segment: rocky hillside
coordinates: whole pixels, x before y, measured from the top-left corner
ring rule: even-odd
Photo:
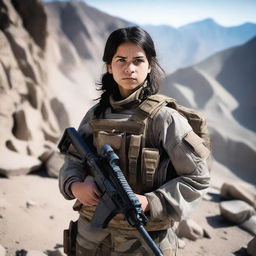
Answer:
[[[33,0],[25,1],[11,0],[0,0],[0,16],[1,18],[0,37],[0,131],[1,135],[0,140],[1,153],[0,164],[0,173],[8,176],[22,173],[26,173],[39,166],[46,160],[54,147],[59,137],[60,130],[50,105],[50,101],[47,95],[47,83],[45,53],[47,26],[47,17],[43,7],[39,1]]]
[[[116,18],[101,12],[89,6],[83,2],[53,2],[44,3],[48,21],[48,33],[46,55],[48,65],[47,66],[49,93],[53,103],[52,107],[55,112],[61,127],[63,130],[70,123],[77,127],[86,110],[94,103],[93,100],[98,97],[95,84],[100,80],[102,71],[105,70],[101,60],[106,39],[110,32],[120,27],[128,26],[130,23]],[[65,117],[62,112],[63,104],[68,112]]]
[[[56,149],[56,144],[65,128],[70,125],[77,126],[88,108],[93,104],[93,100],[97,97],[95,83],[100,77],[103,67],[100,63],[105,40],[108,34],[114,29],[128,25],[129,23],[100,12],[82,2],[53,2],[44,4],[38,0],[28,0],[24,1],[14,0],[0,0],[0,107],[1,132],[0,143],[1,150],[0,169],[0,174],[7,176],[27,173],[44,165],[51,170],[52,162],[59,163],[59,161],[53,153]]]
[[[232,48],[226,51],[216,55],[201,63],[196,66],[206,72],[215,78],[239,103],[238,107],[232,111],[232,114],[237,121],[242,125],[256,132],[256,122],[255,117],[256,103],[255,99],[256,87],[256,75],[255,71],[256,61],[256,37],[250,40],[250,41],[243,45],[238,47]],[[219,63],[218,68],[220,70],[212,70],[217,67],[213,63]]]
[[[256,135],[255,137],[256,125],[254,115],[256,108],[254,97],[256,94],[256,79],[254,70],[256,65],[256,38],[254,38],[246,44],[219,53],[196,65],[179,70],[167,77],[165,85],[163,85],[162,92],[175,98],[180,104],[197,109],[205,113],[207,117],[212,137],[212,143],[214,156],[218,162],[230,169],[234,173],[240,177],[252,183],[256,183],[255,174],[254,175],[256,160]]]

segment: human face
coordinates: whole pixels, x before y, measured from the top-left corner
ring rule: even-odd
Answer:
[[[112,59],[111,64],[108,65],[108,72],[113,74],[114,79],[118,85],[119,90],[122,97],[125,98],[135,91],[141,85],[142,85],[146,78],[148,73],[150,72],[150,67],[146,55],[144,51],[141,47],[134,43],[128,42],[122,44],[118,47],[116,52]]]

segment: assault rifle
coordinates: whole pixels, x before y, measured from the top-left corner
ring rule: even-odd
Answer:
[[[119,166],[119,159],[110,146],[106,144],[101,149],[100,156],[93,153],[93,152],[75,129],[76,128],[66,128],[58,146],[60,152],[77,158],[81,161],[86,161],[90,166],[96,183],[102,195],[92,220],[91,225],[95,228],[106,228],[109,222],[116,214],[121,213],[125,215],[126,219],[130,225],[138,230],[155,255],[159,256],[163,256],[161,251],[154,242],[144,227],[148,221],[148,219],[145,215],[141,207],[141,204],[127,182]],[[75,153],[69,150],[71,144],[78,154]]]

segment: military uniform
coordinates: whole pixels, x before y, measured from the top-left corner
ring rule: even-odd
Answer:
[[[165,255],[176,255],[177,245],[176,237],[172,229],[174,221],[179,221],[187,216],[199,202],[209,185],[209,171],[207,165],[207,160],[210,154],[199,137],[193,131],[187,120],[174,109],[166,106],[161,108],[150,118],[143,119],[138,112],[138,106],[142,103],[140,96],[142,88],[140,88],[125,99],[117,101],[110,97],[111,107],[106,109],[104,118],[95,119],[94,112],[95,106],[88,111],[81,123],[79,129],[80,134],[98,150],[104,144],[110,144],[120,157],[120,166],[135,193],[143,194],[147,197],[150,207],[148,214],[150,220],[146,228]],[[128,224],[122,215],[118,215],[111,220],[107,228],[99,231],[92,231],[89,224],[96,207],[85,206],[76,201],[74,209],[79,211],[80,215],[78,224],[77,247],[77,255],[153,255],[137,231]],[[89,167],[85,168],[82,164],[72,159],[67,159],[60,171],[59,182],[60,190],[66,199],[75,199],[70,190],[71,183],[84,181],[90,174]]]

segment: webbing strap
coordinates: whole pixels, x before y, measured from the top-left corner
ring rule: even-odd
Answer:
[[[174,105],[171,107],[175,108],[176,104],[176,103],[175,99],[169,97],[161,94],[156,94],[150,96],[146,99],[140,104],[135,112],[130,119],[131,121],[135,121],[137,123],[144,123],[144,128],[145,126],[142,143],[142,148],[144,148],[146,144],[146,140],[149,140],[152,136],[148,130],[147,127],[148,129],[149,120],[153,119],[154,115],[164,106],[169,105]]]
[[[140,148],[142,135],[131,135],[129,149],[128,155],[129,163],[129,180],[132,185],[136,185],[137,181],[137,164],[140,151]]]
[[[145,100],[138,106],[138,110],[135,114],[132,119],[138,121],[145,120],[146,118],[150,118],[154,116],[155,113],[163,106],[172,103],[175,105],[176,100],[174,99],[161,94],[157,94],[149,96],[146,100]]]

